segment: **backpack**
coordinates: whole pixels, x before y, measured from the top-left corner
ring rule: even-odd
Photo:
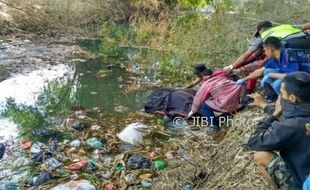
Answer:
[[[296,34],[293,34],[288,36],[281,41],[282,46],[283,48],[300,49],[310,49],[310,34],[308,33],[300,33]]]
[[[310,73],[310,46],[309,49],[287,49],[287,58],[289,63],[292,64],[298,64],[300,65],[299,68],[300,71],[304,71]]]
[[[186,117],[191,110],[192,105],[194,97],[196,93],[196,91],[192,89],[180,89],[166,88],[162,88],[152,92],[147,98],[147,102],[144,108],[146,113],[157,113],[163,115],[165,115],[171,118],[177,117],[178,116],[182,117]]]

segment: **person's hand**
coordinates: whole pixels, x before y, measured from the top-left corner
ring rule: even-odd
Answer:
[[[234,69],[234,73],[238,74],[246,72],[245,67],[241,67],[238,69]]]
[[[194,112],[192,111],[190,111],[187,117],[188,120],[191,116],[192,117],[193,114],[194,116]]]
[[[235,84],[240,85],[244,84],[246,81],[245,79],[239,79],[238,82],[237,80]]]
[[[223,69],[224,72],[229,73],[233,70],[233,66],[231,65],[227,66],[226,65]]]
[[[280,116],[282,113],[281,98],[280,96],[279,96],[276,102],[275,106],[275,110],[273,114],[273,116],[278,117],[276,118],[280,117]]]

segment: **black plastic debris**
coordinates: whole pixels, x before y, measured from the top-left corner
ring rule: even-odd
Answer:
[[[28,180],[28,184],[31,186],[39,186],[47,182],[52,179],[51,173],[50,175],[48,172],[43,172],[39,173],[40,174],[34,176]]]
[[[0,158],[1,160],[4,155],[6,147],[5,146],[3,143],[0,143]]]
[[[76,121],[72,126],[72,128],[78,131],[83,131],[85,129],[85,125],[82,123],[78,121]]]
[[[134,155],[130,157],[127,162],[127,166],[132,169],[146,169],[150,168],[152,164],[150,160],[148,158],[136,155]]]
[[[54,155],[53,154],[49,152],[45,152],[43,153],[33,153],[31,156],[31,160],[34,162],[42,162],[42,161],[50,158]]]

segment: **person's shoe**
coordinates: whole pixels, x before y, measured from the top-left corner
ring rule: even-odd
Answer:
[[[240,99],[240,104],[243,105],[247,105],[254,102],[254,98],[250,96],[245,96],[241,98]]]
[[[278,97],[278,95],[269,83],[267,84],[266,84],[264,88],[263,87],[266,97],[267,97],[266,100],[267,103],[271,103],[276,101]]]
[[[276,97],[268,97],[267,96],[266,101],[268,104],[275,103],[278,97],[279,96],[274,96]]]

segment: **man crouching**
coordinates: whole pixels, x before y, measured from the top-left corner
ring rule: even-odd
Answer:
[[[248,146],[255,151],[254,158],[262,174],[268,182],[272,185],[274,189],[302,189],[302,184],[306,179],[310,172],[310,137],[307,133],[305,125],[310,122],[310,74],[303,72],[295,72],[285,76],[282,82],[280,91],[281,95],[276,104],[276,108],[274,113],[259,124],[255,132],[248,141]]]

